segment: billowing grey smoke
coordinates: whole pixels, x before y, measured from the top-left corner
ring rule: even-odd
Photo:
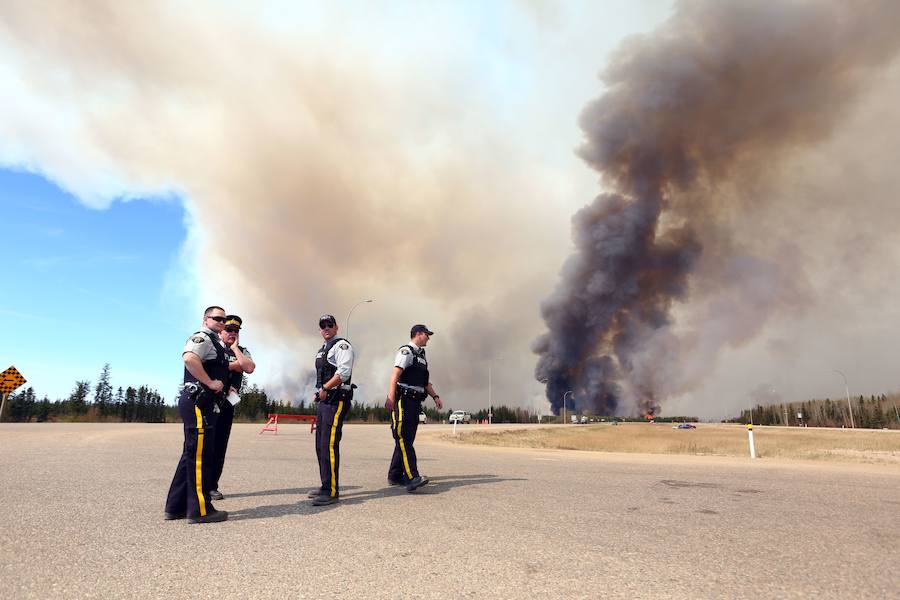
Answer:
[[[745,192],[754,182],[765,178],[791,150],[825,140],[849,110],[874,73],[894,58],[900,46],[900,2],[773,2],[709,0],[680,3],[674,16],[652,35],[632,38],[621,47],[602,77],[609,91],[586,107],[579,120],[587,139],[578,154],[600,174],[607,191],[573,217],[574,254],[565,262],[557,288],[541,307],[549,331],[535,341],[537,380],[547,382],[547,398],[556,411],[565,392],[572,389],[576,407],[608,414],[653,413],[667,397],[688,391],[699,382],[723,345],[738,345],[754,336],[774,309],[802,295],[786,261],[766,260],[731,238],[728,223],[765,205],[768,198]],[[672,312],[677,303],[695,300],[695,287],[708,294],[709,318],[679,329]],[[755,289],[773,289],[748,307],[740,303]]]

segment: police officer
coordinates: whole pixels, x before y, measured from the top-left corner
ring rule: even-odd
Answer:
[[[234,405],[229,399],[238,395],[242,387],[244,374],[251,374],[255,369],[255,364],[249,350],[239,344],[239,337],[243,319],[236,315],[227,315],[223,331],[221,335],[227,359],[229,363],[229,373],[226,388],[226,392],[219,401],[219,412],[215,420],[215,440],[211,471],[209,479],[210,497],[214,500],[223,500],[224,496],[218,489],[226,452],[234,417]]]
[[[437,409],[442,409],[443,404],[431,383],[425,349],[432,332],[425,325],[417,324],[411,328],[409,344],[400,347],[396,356],[389,387],[386,408],[392,411],[392,435],[395,441],[395,447],[388,474],[388,484],[393,485],[405,485],[407,491],[411,492],[428,483],[428,478],[420,475],[417,469],[416,453],[413,446],[417,430],[422,403],[427,396],[433,397]]]
[[[179,395],[179,411],[183,422],[184,436],[183,452],[170,486],[165,511],[165,520],[187,518],[190,523],[208,523],[227,520],[227,512],[216,510],[211,502],[207,481],[211,471],[210,464],[214,443],[213,426],[213,409],[216,405],[216,397],[221,395],[228,377],[228,362],[225,349],[219,336],[226,322],[225,311],[221,307],[211,306],[205,310],[201,329],[188,338],[182,356],[185,365],[184,382]]]
[[[320,472],[321,487],[310,492],[314,505],[326,505],[339,501],[339,485],[338,481],[340,458],[339,448],[342,435],[342,426],[350,407],[355,385],[351,384],[351,379],[354,356],[352,345],[347,340],[336,336],[338,327],[334,316],[326,314],[319,318],[319,327],[324,343],[317,353],[315,362],[316,374],[316,392],[314,400],[318,403],[316,425],[316,449]]]

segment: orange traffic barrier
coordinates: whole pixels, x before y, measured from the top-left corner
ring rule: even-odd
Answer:
[[[295,420],[308,421],[311,423],[310,432],[311,434],[315,429],[315,425],[316,417],[312,415],[304,415],[284,414],[270,413],[268,416],[268,421],[258,434],[261,434],[266,431],[273,431],[277,436],[278,428],[278,420]]]

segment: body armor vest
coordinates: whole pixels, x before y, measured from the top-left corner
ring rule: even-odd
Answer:
[[[226,383],[226,391],[228,386],[233,387],[238,392],[240,393],[243,382],[243,373],[235,371],[229,369],[228,376],[228,380]],[[226,350],[229,363],[236,361],[235,354],[229,349]],[[239,347],[243,353],[247,349],[239,346]]]
[[[224,347],[216,335],[212,335],[204,331],[198,331],[193,335],[202,335],[210,338],[216,351],[216,357],[202,362],[203,367],[210,379],[221,381],[227,385],[229,379],[228,361]],[[184,383],[200,383],[185,367],[184,372]]]
[[[424,348],[417,350],[411,345],[404,346],[409,348],[412,354],[413,359],[411,364],[405,368],[399,378],[398,382],[410,386],[419,387],[424,389],[429,383],[429,372]]]
[[[327,358],[328,354],[334,345],[341,341],[345,341],[344,338],[335,337],[325,342],[316,355],[315,365],[316,371],[316,388],[321,389],[325,383],[329,381],[337,371],[337,367],[328,362]],[[352,378],[352,373],[351,376],[347,381],[342,381],[342,385],[346,384],[349,385]]]

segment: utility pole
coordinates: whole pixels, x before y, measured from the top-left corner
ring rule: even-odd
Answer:
[[[573,391],[569,390],[564,393],[562,400],[562,424],[566,424],[565,418],[566,414],[565,409],[565,400],[567,395],[569,394],[573,394]]]
[[[831,369],[835,372],[841,375],[844,380],[845,384],[845,388],[846,396],[848,404],[848,408],[850,416],[851,428],[855,428],[853,416],[852,405],[849,394],[849,388],[847,379],[845,374],[837,369]]]

